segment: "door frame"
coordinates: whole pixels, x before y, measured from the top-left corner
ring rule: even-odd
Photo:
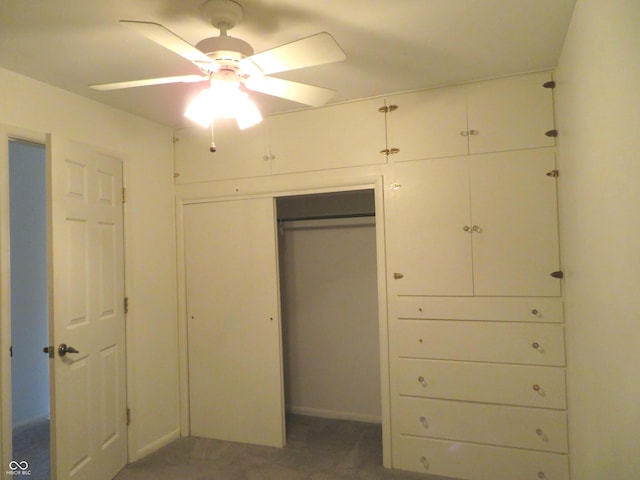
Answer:
[[[267,188],[258,193],[240,193],[238,188],[235,193],[218,193],[214,185],[196,189],[190,193],[187,185],[184,192],[177,189],[175,203],[177,254],[178,318],[180,393],[180,419],[182,436],[190,436],[187,313],[183,209],[188,204],[259,198],[276,198],[311,194],[343,192],[369,189],[374,190],[376,222],[376,248],[377,270],[379,346],[380,358],[380,382],[383,453],[383,466],[391,468],[390,392],[389,371],[389,349],[387,303],[387,288],[383,183],[382,175],[351,178],[342,181],[334,179],[322,181],[298,181],[295,188]]]
[[[0,400],[0,478],[12,478],[5,473],[12,456],[12,429],[11,361],[9,350],[11,343],[11,300],[9,196],[9,139],[15,139],[44,145],[47,153],[46,168],[47,210],[47,222],[51,222],[51,208],[49,191],[51,182],[51,167],[49,163],[47,138],[49,134],[0,123]],[[125,317],[125,342],[126,346],[125,365],[126,376],[125,383],[127,403],[131,403],[131,390],[128,384],[131,366],[126,360],[129,356],[131,345],[126,341],[130,336],[130,326]],[[123,227],[124,271],[123,281],[126,295],[128,258],[126,248],[128,234],[126,208],[126,203],[123,203]],[[92,147],[98,152],[121,159],[122,167],[123,187],[126,187],[127,162],[125,155],[99,147]],[[127,426],[127,443],[128,463],[133,456],[131,449],[133,444],[134,428]],[[55,402],[55,395],[53,378],[54,372],[51,365],[50,372],[50,406]],[[53,319],[50,314],[49,323],[49,346],[53,343]],[[53,453],[55,442],[53,425],[50,434],[50,444]],[[51,239],[51,225],[47,225],[47,237],[48,249]],[[55,459],[51,458],[52,478],[55,478]],[[50,269],[52,260],[49,253],[48,263]],[[51,295],[51,280],[48,295]],[[50,309],[53,300],[49,297]],[[48,271],[51,279],[52,272]]]
[[[2,401],[0,405],[0,477],[5,479],[5,472],[9,463],[12,459],[12,427],[11,360],[9,351],[11,343],[11,287],[10,254],[9,163],[9,139],[15,139],[44,145],[46,149],[46,134],[19,128],[0,125],[0,193],[0,256],[0,389]],[[47,166],[47,185],[49,182],[49,174]]]

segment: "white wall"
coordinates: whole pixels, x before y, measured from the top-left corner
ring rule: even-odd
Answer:
[[[281,284],[284,348],[285,393],[288,411],[301,414],[374,422],[381,422],[380,391],[380,368],[376,263],[376,235],[374,218],[336,219],[284,222],[279,236],[281,271]]]
[[[126,290],[131,302],[127,323],[128,396],[132,414],[129,450],[131,459],[136,459],[179,436],[179,402],[177,349],[175,239],[173,191],[173,150],[171,129],[142,119],[0,68],[0,123],[8,127],[9,133],[23,129],[43,134],[50,132],[66,138],[106,149],[123,157],[127,202],[125,206],[125,252]],[[2,362],[8,361],[3,350]]]
[[[638,446],[640,435],[640,384],[638,369],[640,362],[640,250],[640,133],[640,2],[636,0],[578,0],[557,71],[557,105],[559,132],[560,198],[561,233],[566,284],[566,308],[570,442],[572,478],[578,480],[625,479],[640,478],[640,458]]]
[[[13,141],[9,144],[11,253],[11,339],[13,355],[11,359],[12,401],[12,423],[14,428],[49,416],[49,360],[42,350],[48,343],[47,237],[46,160],[44,145]]]

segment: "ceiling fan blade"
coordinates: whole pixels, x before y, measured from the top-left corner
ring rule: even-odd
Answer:
[[[322,106],[335,94],[334,90],[324,88],[277,78],[264,76],[254,76],[247,79],[245,82],[246,87],[251,90],[262,93],[283,98],[307,105],[314,106]]]
[[[139,34],[156,43],[170,50],[188,60],[200,66],[205,65],[211,66],[210,71],[216,71],[220,67],[205,54],[160,24],[151,22],[120,20],[120,23],[132,29]]]
[[[344,52],[332,36],[325,31],[317,34],[289,43],[243,59],[240,63],[241,68],[251,69],[250,63],[257,65],[261,70],[263,74],[269,74],[318,65],[345,60],[346,56]]]
[[[210,78],[205,75],[184,75],[182,76],[177,76],[138,80],[113,83],[88,85],[89,87],[96,90],[105,91],[143,86],[158,85],[172,83],[193,83],[207,80]]]

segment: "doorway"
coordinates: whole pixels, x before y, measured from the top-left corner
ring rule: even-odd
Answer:
[[[9,200],[11,284],[11,372],[13,466],[20,472],[30,472],[31,479],[50,479],[50,427],[49,360],[42,350],[49,342],[47,244],[46,153],[44,145],[15,139],[9,139]]]
[[[285,407],[288,414],[373,423],[381,423],[380,352],[376,242],[375,199],[374,189],[279,197],[277,202],[280,289],[282,324]]]

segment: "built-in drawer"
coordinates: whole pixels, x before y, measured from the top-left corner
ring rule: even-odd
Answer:
[[[483,322],[440,320],[395,320],[392,325],[392,350],[394,355],[418,358],[460,360],[538,365],[565,366],[564,330],[563,324],[539,323]]]
[[[395,318],[418,319],[453,320],[479,320],[521,322],[538,322],[559,323],[563,322],[563,308],[561,299],[549,297],[397,297],[395,307]]]
[[[568,458],[566,454],[562,454],[483,445],[469,443],[403,436],[399,438],[393,454],[393,467],[416,472],[473,480],[569,480]]]
[[[398,393],[402,395],[527,406],[561,409],[566,409],[565,369],[558,367],[534,366],[435,360],[412,359],[403,358],[394,360],[394,370],[392,374],[398,381]]]
[[[399,397],[394,417],[397,421],[397,430],[402,434],[514,447],[564,453],[568,453],[567,432],[567,417],[565,411],[557,410],[499,405],[409,397]]]

